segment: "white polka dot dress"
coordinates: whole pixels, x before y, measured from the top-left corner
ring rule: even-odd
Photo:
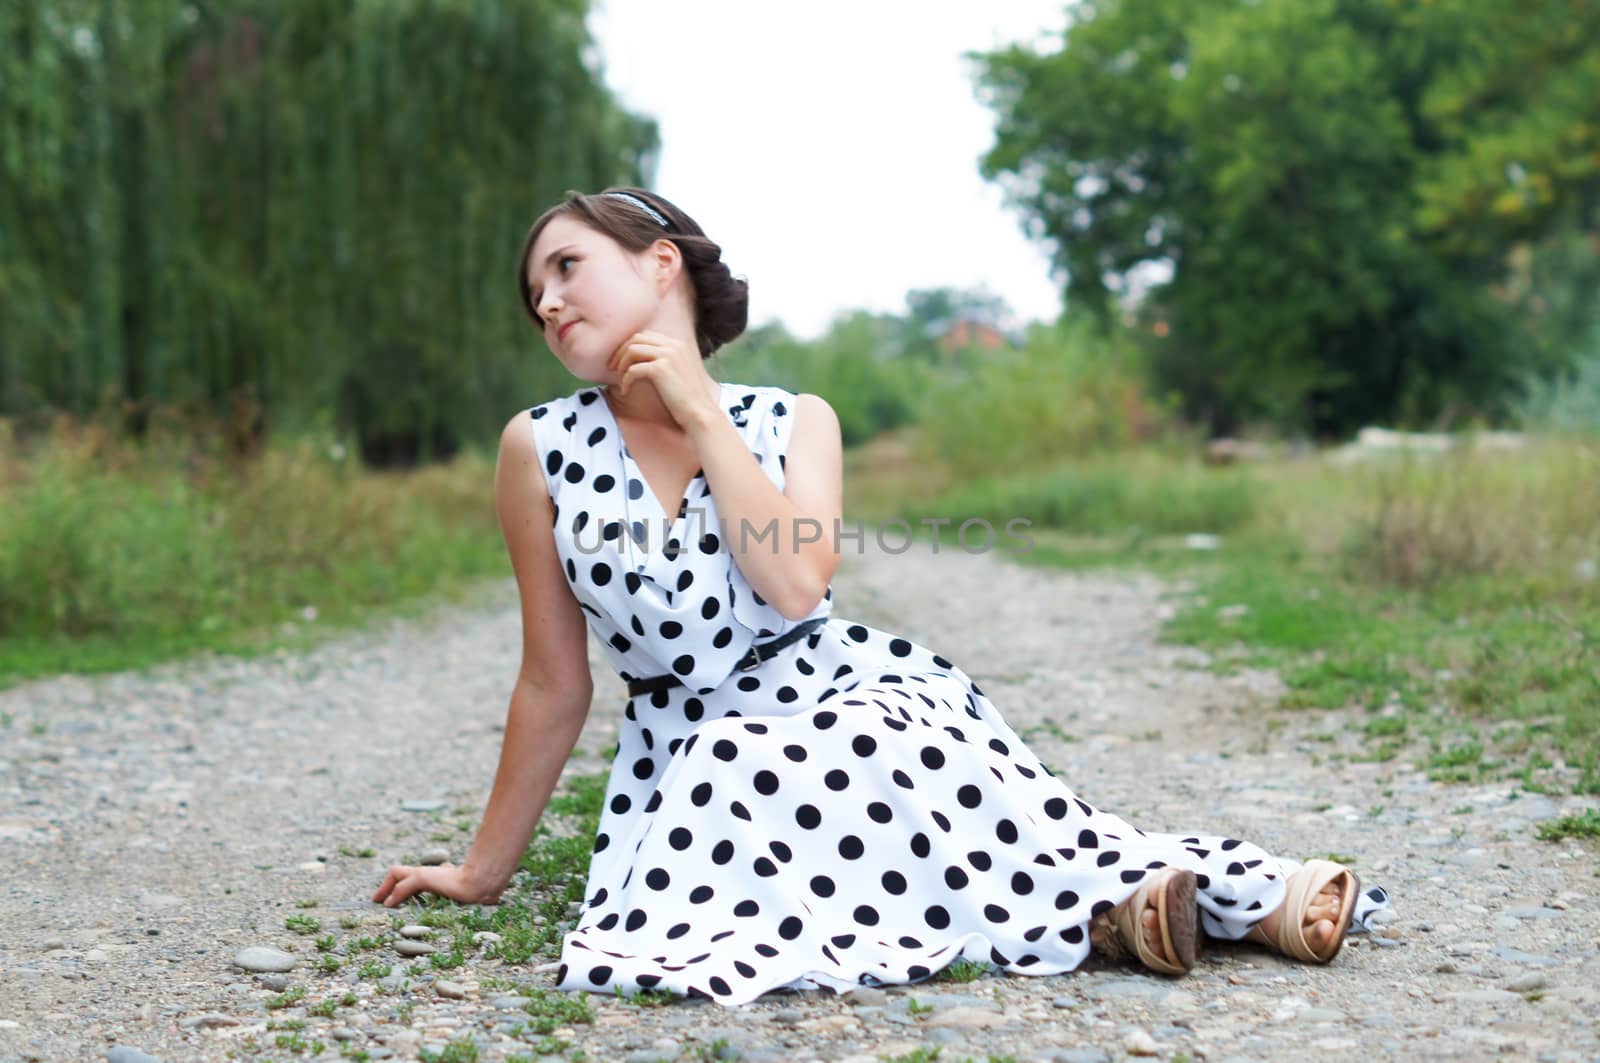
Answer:
[[[831,591],[812,614],[825,623],[750,671],[733,671],[746,650],[795,626],[752,591],[723,542],[710,489],[697,472],[674,513],[666,514],[646,486],[597,387],[528,411],[555,507],[554,536],[571,588],[611,662],[625,679],[675,674],[683,685],[629,699],[577,926],[564,940],[558,983],[564,989],[611,993],[659,989],[740,1005],[772,989],[915,982],[962,957],[1026,975],[1070,971],[1089,953],[1089,918],[1128,898],[1151,870],[1171,864],[1197,872],[1203,929],[1213,936],[1236,940],[1281,901],[1293,864],[1233,838],[1146,833],[1076,797],[1021,741],[974,682],[952,662],[909,640],[831,615]],[[778,388],[722,384],[723,407],[774,484],[781,488],[795,396]],[[1358,898],[1357,924],[1384,902],[1380,889]]]

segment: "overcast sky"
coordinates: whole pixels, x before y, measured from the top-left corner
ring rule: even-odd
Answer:
[[[1062,28],[1065,0],[812,0],[803,4],[732,0],[598,0],[589,25],[601,51],[605,79],[629,109],[655,117],[663,144],[654,188],[695,217],[724,250],[724,261],[751,282],[751,325],[777,318],[799,336],[816,336],[839,311],[856,308],[898,313],[910,288],[985,286],[1005,299],[1020,320],[1053,319],[1060,309],[1059,286],[1051,277],[1047,249],[1024,238],[1020,215],[1003,205],[999,187],[979,177],[978,159],[993,143],[994,115],[978,101],[965,51],[988,49]]]

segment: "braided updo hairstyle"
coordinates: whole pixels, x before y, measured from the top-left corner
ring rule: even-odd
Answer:
[[[536,326],[544,326],[533,303],[527,275],[528,260],[539,234],[553,218],[569,213],[592,228],[611,237],[628,252],[642,252],[659,239],[668,239],[679,248],[693,291],[696,338],[703,359],[744,333],[748,323],[748,290],[746,280],[734,277],[721,259],[721,247],[706,236],[700,225],[677,207],[655,193],[632,187],[618,187],[596,194],[569,192],[567,198],[541,215],[528,233],[518,260],[517,279],[522,307]],[[642,202],[666,220],[666,225],[628,198]]]

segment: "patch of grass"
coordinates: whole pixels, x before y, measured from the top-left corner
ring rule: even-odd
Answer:
[[[1461,451],[1447,460],[1338,465],[1316,458],[1263,461],[1248,470],[1205,468],[1155,447],[1138,453],[1080,457],[1002,477],[978,474],[963,481],[948,468],[929,468],[927,478],[942,494],[868,474],[865,487],[846,495],[847,512],[880,521],[887,517],[983,518],[998,530],[1012,517],[1031,518],[1032,550],[995,549],[1021,563],[1074,568],[1137,568],[1166,576],[1186,587],[1164,636],[1208,651],[1218,673],[1259,667],[1277,671],[1288,688],[1278,707],[1289,709],[1366,709],[1366,750],[1344,759],[1371,763],[1409,757],[1441,780],[1514,779],[1523,789],[1600,793],[1600,652],[1600,581],[1586,575],[1600,550],[1600,443],[1531,444],[1515,455]],[[953,523],[939,539],[940,548],[960,549]],[[1215,532],[1220,538],[1190,544],[1188,532]],[[896,439],[894,448],[916,453],[918,444]],[[856,454],[858,474],[871,454]]]
[[[292,1006],[302,1000],[307,995],[307,989],[303,986],[298,986],[266,999],[265,1006],[270,1010],[276,1010]]]
[[[562,936],[574,923],[566,913],[573,902],[581,902],[608,777],[604,772],[569,777],[548,805],[545,820],[540,825],[501,904],[492,907],[466,906],[431,895],[412,903],[419,909],[419,921],[451,934],[451,946],[428,958],[435,970],[459,966],[474,949],[472,933],[487,930],[500,935],[501,941],[485,948],[484,955],[512,964],[528,963],[536,957],[555,958]]]
[[[319,921],[312,917],[301,915],[286,917],[285,928],[299,934],[306,935],[319,933],[322,929]]]
[[[986,974],[990,970],[987,965],[973,961],[958,959],[940,970],[933,977],[933,981],[955,983],[966,983],[974,981]]]
[[[932,1005],[923,1004],[914,997],[908,997],[907,1002],[907,1013],[913,1016],[930,1013],[936,1010]]]
[[[376,849],[369,847],[363,847],[358,849],[346,846],[341,846],[338,851],[345,856],[355,858],[370,858],[376,856]]]
[[[1600,839],[1600,809],[1589,808],[1575,814],[1566,815],[1554,820],[1544,822],[1539,825],[1537,835],[1540,840],[1555,841],[1570,838]]]
[[[628,1003],[645,1008],[661,1007],[675,1003],[681,999],[678,995],[666,990],[648,989],[637,992],[631,995],[624,994],[619,986],[617,992],[618,997]]]
[[[0,442],[0,686],[56,672],[94,672],[136,668],[200,649],[249,655],[314,644],[325,632],[360,625],[376,611],[418,614],[439,599],[461,598],[487,578],[509,575],[492,503],[493,455],[467,451],[451,462],[404,473],[363,471],[352,457],[331,457],[328,441],[286,437],[273,441],[261,456],[243,464],[230,459],[206,436],[156,432],[140,443],[121,443],[97,426],[63,423],[50,438],[23,451]]]
[[[532,988],[526,994],[528,998],[523,1008],[531,1017],[528,1027],[534,1034],[549,1035],[562,1026],[593,1023],[595,1014],[588,1001],[581,994],[571,994],[559,991]]]
[[[475,1063],[479,1058],[479,1048],[468,1036],[449,1041],[444,1048],[435,1053],[424,1049],[419,1052],[419,1059],[426,1063]]]

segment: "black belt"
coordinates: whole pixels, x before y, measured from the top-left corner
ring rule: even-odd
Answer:
[[[735,666],[734,671],[751,671],[784,648],[803,638],[827,622],[828,617],[817,617],[803,622],[781,635],[766,642],[753,645]],[[651,677],[628,680],[628,693],[630,698],[643,694],[666,690],[681,684],[682,680],[675,674],[665,674]]]

